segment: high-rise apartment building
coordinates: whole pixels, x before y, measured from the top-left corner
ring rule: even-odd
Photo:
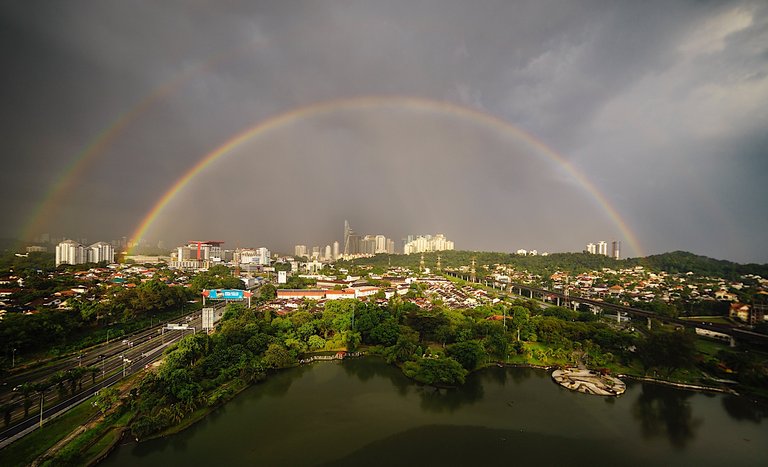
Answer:
[[[613,241],[612,244],[612,252],[611,257],[617,260],[621,259],[620,258],[620,254],[621,242],[619,241]]]
[[[608,255],[607,246],[607,242],[603,241],[599,241],[601,242],[598,242],[598,254],[607,256]]]
[[[80,243],[72,240],[64,240],[57,245],[55,253],[55,262],[56,266],[63,264],[77,265],[76,264],[107,262],[107,263],[114,263],[114,249],[111,244],[104,242],[98,242],[86,247]]]
[[[220,263],[224,255],[224,251],[221,246],[225,242],[219,241],[190,241],[184,246],[179,246],[171,255],[170,267],[194,270],[208,268],[214,263]]]
[[[63,264],[68,264],[73,265],[85,263],[87,258],[85,249],[82,244],[72,240],[65,240],[57,245],[55,255],[55,262],[56,266]]]
[[[593,243],[589,243],[586,245],[586,249],[587,253],[592,254],[596,254],[596,245]]]
[[[101,262],[114,263],[114,249],[110,243],[105,242],[98,242],[91,245],[86,249],[87,261],[97,263]]]
[[[295,247],[295,251],[294,256],[301,257],[303,257],[307,256],[307,246],[305,245],[296,245]]]
[[[412,236],[407,237],[412,240],[408,241],[404,246],[404,254],[406,254],[450,250],[454,250],[454,242],[449,240],[442,234],[437,234],[434,236],[430,235]]]

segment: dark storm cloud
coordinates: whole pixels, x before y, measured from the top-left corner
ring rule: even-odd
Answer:
[[[170,2],[74,1],[50,3],[7,2],[0,6],[0,51],[4,72],[0,77],[0,120],[3,130],[3,160],[14,176],[5,178],[0,193],[10,204],[1,235],[18,236],[32,211],[84,147],[128,111],[142,109],[88,166],[72,190],[61,193],[54,212],[42,228],[55,234],[108,238],[127,236],[164,191],[196,162],[237,133],[263,119],[320,101],[365,95],[408,95],[453,102],[494,114],[537,136],[585,172],[620,211],[649,253],[680,248],[729,259],[767,261],[768,250],[757,234],[766,228],[765,131],[768,126],[768,15],[762,2],[421,1],[365,2]],[[224,158],[170,204],[148,237],[169,243],[210,234],[234,244],[254,242],[287,251],[293,242],[327,244],[338,238],[345,217],[360,231],[401,237],[409,233],[443,231],[461,247],[483,249],[580,250],[587,241],[625,239],[600,205],[565,171],[515,139],[467,120],[373,109],[324,115],[288,126],[243,146],[238,154]]]

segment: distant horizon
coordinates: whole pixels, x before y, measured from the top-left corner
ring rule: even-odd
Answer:
[[[649,254],[645,256],[622,256],[620,260],[636,259],[675,253],[677,252],[688,253],[698,256],[718,261],[725,261],[737,264],[744,265],[754,264],[759,265],[768,265],[768,261],[764,262],[756,261],[741,261],[720,257],[710,255],[688,250],[679,250],[674,250],[655,252]],[[280,256],[295,256],[292,251],[293,247],[285,251],[278,249],[272,249],[268,244],[248,245],[243,244],[235,246],[231,248],[225,248],[225,250],[266,247],[273,254],[277,254]],[[453,250],[441,250],[446,251],[481,253],[516,254],[516,251],[508,251],[481,249],[466,249],[456,248]],[[26,241],[9,238],[4,238],[0,240],[1,242],[13,244],[27,244],[32,245],[41,244],[54,246],[58,243],[47,243],[36,241]],[[537,256],[544,256],[540,253],[545,252],[549,255],[564,254],[590,254],[584,249],[580,250],[566,251],[555,251],[539,250]],[[156,246],[145,246],[140,248],[152,249],[165,251],[169,254],[179,246],[184,246],[180,243],[172,247],[160,248]],[[110,243],[118,239],[108,239],[92,240],[88,239],[88,244],[104,241]],[[127,255],[130,256],[163,256],[138,252]],[[309,248],[312,246],[319,246],[322,250],[327,244],[304,244]],[[61,237],[62,241],[67,239],[78,241],[77,238]],[[401,255],[406,256],[404,253],[395,251],[394,255]],[[438,250],[434,252],[425,252],[425,254],[440,253]],[[418,255],[418,252],[410,255],[411,256]],[[123,250],[118,253],[124,253],[127,251]],[[604,256],[611,258],[609,255],[601,255]],[[332,247],[333,242],[329,243]]]

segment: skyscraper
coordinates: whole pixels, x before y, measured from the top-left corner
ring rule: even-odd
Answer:
[[[344,255],[346,256],[352,254],[350,250],[350,236],[354,234],[347,220],[345,220],[344,227]]]
[[[98,242],[89,246],[86,251],[87,261],[97,263],[104,261],[108,263],[114,263],[114,250],[111,244],[104,242]]]
[[[56,266],[63,264],[68,264],[72,265],[85,263],[87,259],[85,249],[82,244],[79,243],[72,240],[64,240],[56,246],[55,261]]]
[[[295,248],[294,256],[301,257],[307,256],[307,246],[305,245],[296,245]]]
[[[454,250],[454,242],[449,240],[442,234],[436,234],[434,237],[430,235],[423,236],[419,236],[408,242],[404,246],[404,254],[405,254],[449,250]],[[409,238],[413,238],[410,235]]]
[[[586,249],[587,253],[594,254],[596,254],[596,245],[593,243],[589,243],[586,245]]]
[[[621,242],[619,241],[613,241],[612,244],[612,255],[611,255],[614,259],[619,260],[620,258],[620,252]]]
[[[601,242],[598,242],[598,254],[604,255],[608,256],[607,246],[607,242],[603,241],[599,241]]]

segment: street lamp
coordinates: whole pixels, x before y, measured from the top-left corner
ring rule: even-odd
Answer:
[[[12,351],[12,368],[15,367],[15,353],[17,349],[15,348],[13,348]]]
[[[109,337],[110,329],[107,330],[107,335],[106,344],[109,344]]]
[[[126,358],[121,356],[123,359],[123,377],[127,376],[126,375],[126,364],[131,364],[132,362],[132,361]]]

